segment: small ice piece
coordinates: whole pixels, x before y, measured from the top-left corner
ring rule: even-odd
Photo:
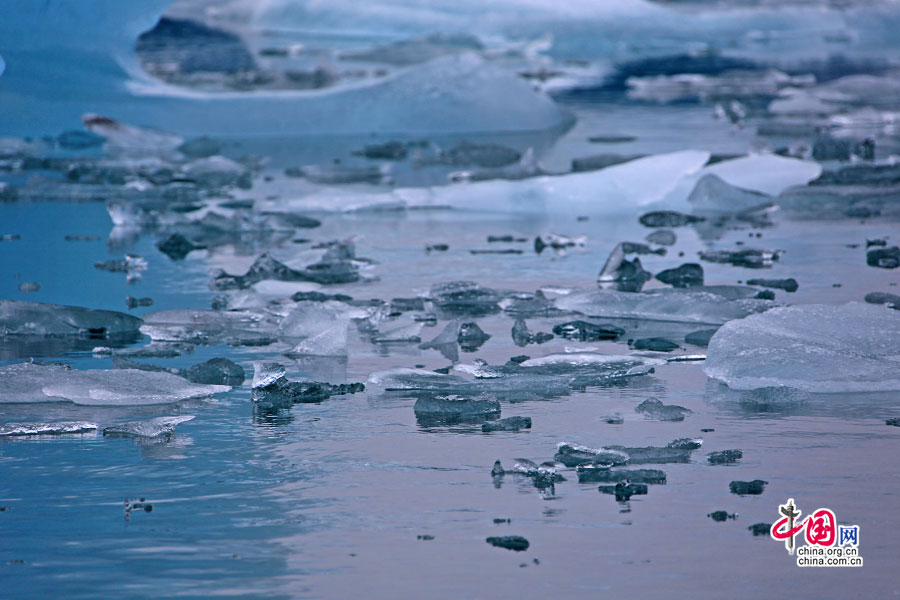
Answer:
[[[677,405],[666,405],[656,398],[649,398],[633,409],[638,413],[642,414],[646,417],[663,421],[683,421],[686,414],[693,412],[688,409]]]
[[[651,338],[641,338],[634,341],[633,348],[636,350],[645,350],[657,352],[669,352],[678,349],[679,345],[667,339],[659,337],[653,337]]]
[[[710,340],[717,330],[718,329],[702,329],[704,330],[699,330],[688,333],[685,337],[685,343],[703,347],[708,346]]]
[[[839,306],[813,304],[776,308],[765,313],[726,323],[711,339],[704,368],[707,375],[724,382],[732,389],[747,390],[769,387],[787,387],[817,393],[900,391],[900,371],[897,367],[897,358],[900,354],[900,313],[886,307],[854,302]]]
[[[529,547],[529,543],[527,539],[521,536],[514,536],[494,536],[486,538],[486,542],[493,546],[507,549],[519,552],[527,550]]]
[[[40,283],[36,282],[23,282],[18,285],[18,291],[25,293],[31,293],[40,291],[41,287]]]
[[[193,365],[191,368],[178,373],[190,381],[201,384],[226,385],[234,387],[242,384],[245,379],[245,374],[243,368],[236,363],[226,358],[214,358],[207,361]]]
[[[215,189],[227,186],[236,186],[242,188],[250,188],[250,174],[246,166],[222,156],[210,156],[192,161],[182,167],[182,173],[185,178],[193,181],[202,187]]]
[[[478,283],[467,281],[455,281],[447,283],[434,285],[430,290],[429,296],[433,304],[443,312],[454,315],[475,317],[488,315],[501,311],[498,303],[503,295],[498,291],[482,287]]]
[[[176,403],[185,400],[206,397],[216,393],[228,391],[228,386],[194,384],[174,374],[130,369],[120,370],[76,370],[64,365],[50,364],[21,363],[0,367],[0,403],[23,403],[68,401],[79,405],[110,406],[144,405]]]
[[[671,246],[675,244],[677,240],[676,232],[666,229],[660,229],[647,235],[644,239],[648,242],[665,246]]]
[[[460,325],[458,337],[458,341],[461,349],[465,352],[476,352],[491,336],[483,331],[475,322],[467,322]]]
[[[626,259],[623,244],[619,243],[613,250],[598,275],[598,284],[605,288],[607,284],[613,284],[614,288],[624,292],[640,292],[645,282],[652,278],[652,274],[643,269],[640,259],[636,257],[630,261]]]
[[[672,228],[677,227],[681,227],[689,224],[703,222],[705,218],[673,211],[653,211],[644,214],[639,218],[639,222],[644,226],[653,228],[666,227]]]
[[[295,356],[348,356],[348,322],[340,319],[327,328],[306,338],[295,346],[288,354]]]
[[[625,333],[625,329],[609,324],[596,324],[581,320],[576,320],[560,324],[553,327],[553,333],[564,338],[574,340],[585,342],[590,341],[612,341],[616,340]]]
[[[757,191],[742,188],[729,184],[715,174],[707,174],[700,178],[687,200],[698,214],[734,214],[759,211],[770,207],[773,201],[772,197]]]
[[[267,387],[273,384],[278,380],[285,376],[286,369],[282,364],[275,362],[258,361],[254,363],[254,375],[251,386],[254,389]]]
[[[500,405],[495,397],[486,394],[474,397],[457,395],[427,395],[419,397],[414,406],[414,412],[419,423],[449,424],[463,422],[482,422],[499,417],[501,410]]]
[[[532,419],[529,417],[525,417],[515,416],[486,423],[482,425],[482,432],[507,431],[518,431],[522,429],[531,429],[532,425]]]
[[[628,318],[658,321],[667,321],[716,325],[751,314],[764,311],[775,305],[770,301],[747,298],[731,299],[705,290],[666,288],[638,293],[631,293],[609,290],[574,291],[555,300],[558,309],[579,312],[588,316],[600,318]]]
[[[651,484],[665,484],[667,480],[666,472],[656,469],[624,469],[596,468],[591,465],[577,467],[579,483],[617,483],[622,482],[626,483]]]
[[[701,448],[703,443],[703,438],[678,438],[667,444],[666,447],[671,448],[689,449],[692,450]]]
[[[757,279],[756,278],[747,280],[747,285],[755,285],[768,288],[781,289],[790,293],[796,292],[799,287],[797,282],[794,278],[778,279]]]
[[[190,240],[180,233],[176,232],[163,239],[158,241],[156,245],[159,250],[168,256],[173,260],[183,260],[191,251],[199,249],[206,249],[205,245],[195,243]]]
[[[670,447],[656,447],[652,446],[642,447],[628,447],[615,445],[613,446],[608,446],[606,450],[623,452],[627,455],[629,464],[656,464],[679,463],[689,462],[692,448]]]
[[[151,313],[143,316],[144,324],[140,331],[150,336],[154,342],[188,342],[198,344],[227,343],[237,345],[259,345],[274,342],[282,317],[264,310],[255,309],[222,311],[177,309]]]
[[[84,433],[97,430],[98,426],[94,423],[79,421],[71,421],[69,422],[40,422],[18,423],[9,423],[0,425],[0,437],[43,435],[54,435]]]
[[[109,155],[142,157],[153,154],[168,155],[173,154],[176,148],[183,143],[183,139],[176,135],[157,130],[139,127],[122,123],[111,118],[95,114],[83,114],[82,119],[83,125],[89,131],[105,138],[105,150]]]
[[[712,465],[725,464],[730,464],[735,463],[743,457],[742,451],[739,449],[731,449],[709,453],[707,456],[708,463]]]
[[[95,310],[78,307],[20,301],[0,300],[0,336],[9,335],[65,336],[72,335],[98,337],[135,334],[141,325],[141,319],[123,313],[103,310]]]
[[[866,257],[867,265],[880,268],[893,269],[900,267],[900,247],[894,246],[889,248],[881,248],[868,251]]]
[[[768,268],[772,266],[774,261],[777,261],[780,257],[781,252],[777,250],[773,250],[752,248],[740,248],[736,249],[711,251],[701,251],[698,256],[705,261],[723,264],[730,264],[734,266],[749,268]]]
[[[126,304],[127,308],[132,309],[139,307],[143,307],[152,306],[154,303],[153,299],[148,297],[138,298],[128,295],[126,298]]]
[[[174,432],[177,425],[184,422],[194,419],[195,415],[183,415],[181,416],[171,416],[159,417],[151,419],[124,423],[104,428],[103,433],[104,436],[138,437],[145,438],[154,438],[171,436]]]
[[[730,482],[729,487],[731,493],[741,495],[758,495],[762,494],[768,482],[761,480],[754,480],[750,481],[734,481]]]
[[[566,442],[560,442],[557,446],[557,450],[554,459],[568,467],[576,467],[580,465],[596,464],[617,465],[623,465],[627,463],[629,459],[628,454],[619,450],[614,450],[606,448],[601,448],[597,449],[577,444]]]
[[[602,485],[597,487],[599,492],[607,494],[615,495],[617,501],[622,502],[626,502],[634,495],[645,495],[649,492],[646,484],[619,482],[614,486]]]
[[[702,286],[704,281],[704,274],[702,266],[696,263],[685,263],[676,268],[667,269],[657,274],[655,278],[660,281],[676,288],[688,288],[698,286]]]

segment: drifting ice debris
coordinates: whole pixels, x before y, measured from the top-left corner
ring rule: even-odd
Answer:
[[[625,465],[629,460],[629,455],[623,451],[606,448],[595,449],[577,444],[573,444],[566,442],[562,442],[557,445],[557,450],[554,456],[554,460],[563,464],[567,467],[576,467],[580,465]]]
[[[859,303],[850,303],[842,306],[802,305],[772,309],[765,313],[726,323],[711,339],[704,368],[707,375],[724,382],[732,389],[750,390],[772,386],[787,387],[818,393],[883,391],[900,391],[900,374],[893,359],[900,354],[900,313],[885,307]]]
[[[847,161],[851,159],[851,156],[856,156],[865,160],[874,160],[875,145],[875,141],[870,138],[860,141],[830,137],[831,136],[820,136],[814,142],[812,154],[813,159],[817,161],[837,160],[842,161]]]
[[[677,240],[677,236],[672,230],[661,229],[648,234],[645,238],[646,241],[652,243],[664,246],[670,246],[675,244]]]
[[[541,332],[535,334],[529,330],[524,319],[520,318],[516,320],[512,329],[512,338],[516,346],[523,347],[531,343],[542,344],[547,342],[553,339],[554,335]]]
[[[64,336],[106,337],[136,334],[142,323],[141,319],[122,313],[103,310],[95,310],[78,307],[20,301],[0,300],[0,337],[7,335]]]
[[[578,312],[591,317],[608,318],[625,318],[692,323],[717,324],[767,310],[773,306],[771,302],[749,298],[740,297],[736,299],[706,290],[713,288],[688,289],[664,288],[638,293],[632,293],[608,290],[575,291],[556,300],[556,307],[562,310]]]
[[[505,313],[521,318],[542,317],[548,317],[555,316],[561,312],[555,308],[553,301],[547,298],[540,289],[533,294],[525,293],[511,293],[498,303]]]
[[[577,248],[582,249],[586,246],[587,240],[586,236],[571,237],[551,233],[536,237],[534,243],[535,252],[539,254],[546,248],[551,248],[559,254],[563,253],[568,248]]]
[[[772,206],[773,198],[765,194],[731,185],[715,174],[707,174],[700,178],[687,200],[698,214],[734,214],[758,211]]]
[[[743,457],[741,449],[730,449],[721,451],[709,453],[707,457],[709,464],[713,465],[722,464],[728,464],[735,463]]]
[[[125,303],[128,309],[133,309],[139,307],[145,307],[152,306],[154,303],[153,299],[148,297],[140,298],[136,298],[130,295],[126,297]]]
[[[18,291],[25,293],[31,293],[39,291],[41,287],[40,283],[34,282],[23,282],[18,285]]]
[[[665,405],[659,400],[655,398],[649,398],[641,403],[634,409],[636,413],[644,414],[645,417],[664,421],[683,421],[686,414],[693,412],[688,409],[677,405]]]
[[[880,268],[893,269],[900,267],[900,247],[895,246],[890,248],[869,250],[866,257],[867,265]]]
[[[518,431],[522,429],[530,429],[532,426],[532,419],[529,417],[521,417],[518,416],[501,419],[496,421],[486,423],[482,425],[482,432],[507,431]]]
[[[704,275],[702,266],[696,263],[686,263],[676,268],[668,269],[656,274],[655,278],[660,281],[676,288],[689,288],[703,285]]]
[[[94,114],[83,114],[82,123],[87,130],[105,138],[105,150],[108,154],[116,156],[126,156],[145,157],[149,155],[170,155],[184,140],[179,136],[161,131],[124,124],[108,117]]]
[[[750,279],[745,282],[749,285],[755,285],[768,288],[781,289],[790,293],[796,292],[799,287],[797,281],[793,278],[789,278],[785,279]]]
[[[468,322],[460,325],[457,339],[461,349],[465,352],[476,352],[491,336],[480,329],[476,323]]]
[[[757,249],[748,248],[746,249],[723,250],[717,251],[705,251],[698,253],[701,259],[709,262],[720,263],[749,268],[766,268],[771,267],[773,262],[779,259],[780,255],[780,251],[775,250]]]
[[[206,246],[193,243],[181,234],[176,232],[165,239],[156,243],[158,249],[165,254],[172,260],[183,260],[191,251],[199,249],[205,249]]]
[[[626,332],[623,328],[608,324],[596,324],[581,320],[577,320],[560,324],[553,327],[553,333],[564,338],[583,342],[588,341],[612,341],[616,340]]]
[[[690,449],[688,450],[698,449],[702,446],[703,440],[700,438],[679,438],[667,444],[666,447],[669,448]]]
[[[710,340],[717,330],[718,329],[703,329],[705,330],[700,330],[689,333],[685,336],[685,343],[703,347],[708,346]]]
[[[885,420],[885,424],[889,426],[893,426],[900,427],[900,418],[893,418]]]
[[[652,278],[652,274],[643,269],[639,258],[635,258],[631,261],[626,260],[623,245],[620,243],[613,249],[598,276],[598,284],[602,287],[606,287],[606,284],[613,284],[612,287],[623,292],[640,292],[645,282]]]
[[[201,384],[227,385],[234,387],[241,385],[245,379],[245,374],[243,368],[234,362],[226,358],[214,358],[207,361],[199,363],[180,373],[184,377],[190,381]]]
[[[78,421],[72,422],[47,422],[25,423],[8,423],[0,426],[0,437],[11,436],[52,435],[71,434],[84,433],[96,430],[99,427],[94,423]]]
[[[900,310],[900,295],[878,292],[873,292],[868,294],[864,298],[865,302],[872,304],[883,304],[891,308]]]
[[[322,184],[345,184],[360,183],[383,184],[390,183],[391,179],[390,174],[391,169],[389,165],[382,165],[359,167],[348,167],[337,165],[311,165],[298,168],[290,168],[285,171],[286,175],[296,177],[304,177],[312,182]]]
[[[366,145],[363,149],[354,151],[353,154],[363,156],[370,159],[381,160],[394,160],[398,161],[406,158],[408,151],[407,144],[397,141],[391,141],[381,144]]]
[[[571,163],[571,172],[582,172],[600,170],[608,167],[627,162],[646,156],[641,154],[631,155],[622,155],[607,153],[583,157],[573,159]]]
[[[518,552],[527,550],[529,547],[529,543],[527,539],[521,536],[496,536],[486,538],[486,542],[493,546],[512,550]]]
[[[244,165],[222,156],[211,156],[192,161],[182,167],[182,173],[185,178],[196,183],[200,187],[214,190],[229,186],[236,186],[243,189],[249,189],[251,185],[250,171]]]
[[[702,222],[706,218],[681,213],[673,211],[654,211],[645,214],[640,217],[639,222],[646,227],[657,228],[665,227],[670,228],[679,227],[694,223]]]
[[[432,285],[429,296],[433,304],[442,311],[451,315],[470,316],[485,316],[501,311],[498,303],[503,295],[499,292],[488,288],[484,288],[475,282],[463,281],[456,281],[443,284]]]
[[[372,336],[372,342],[384,344],[397,343],[417,343],[421,342],[420,332],[423,326],[423,322],[405,322],[401,320],[399,325],[395,322],[388,322],[393,326],[383,331],[379,330]]]
[[[500,405],[496,398],[490,395],[473,396],[475,397],[456,395],[425,395],[418,398],[414,406],[414,412],[419,423],[428,425],[447,424],[453,424],[467,422],[482,422],[499,417],[501,410]]]
[[[646,484],[620,482],[614,486],[602,485],[598,487],[598,491],[605,494],[615,495],[617,501],[622,502],[629,500],[632,495],[645,495],[649,492]]]
[[[810,186],[843,185],[889,186],[900,183],[900,164],[885,164],[883,165],[859,165],[846,167],[833,171],[825,171],[816,179],[810,182]]]
[[[654,249],[645,244],[633,242],[622,242],[621,245],[622,249],[625,254],[655,254],[661,256],[665,256],[668,251],[664,248]]]
[[[667,480],[667,476],[663,471],[655,469],[616,469],[588,466],[576,466],[579,483],[617,483],[621,482],[643,484],[665,484]]]
[[[75,370],[63,365],[42,365],[31,363],[21,363],[0,367],[0,403],[24,403],[69,401],[79,405],[114,406],[163,404],[204,397],[231,389],[226,386],[195,384],[170,373],[135,370]]]
[[[174,434],[175,428],[178,424],[194,419],[194,415],[184,415],[182,416],[174,416],[160,417],[147,420],[123,423],[116,425],[104,428],[103,433],[104,436],[138,437],[149,438],[166,437]]]
[[[95,268],[112,272],[121,272],[127,274],[127,281],[131,283],[136,280],[141,278],[142,271],[146,271],[148,265],[145,259],[137,255],[126,254],[124,259],[112,259],[104,261],[98,261],[93,264]]]
[[[357,393],[365,390],[365,386],[360,383],[356,383],[333,385],[327,383],[313,382],[297,382],[287,380],[284,374],[284,367],[276,363],[257,362],[255,366],[255,371],[252,386],[252,401],[260,407],[273,408],[285,408],[297,403],[318,403],[328,399],[332,396]]]
[[[629,447],[614,445],[605,447],[607,451],[619,451],[628,456],[627,460],[628,464],[651,464],[680,463],[689,462],[691,453],[694,448],[672,447]]]
[[[723,510],[718,510],[706,515],[716,522],[723,522],[730,518],[733,520],[737,518],[737,514],[733,513],[729,513]]]
[[[678,344],[664,338],[654,337],[652,338],[642,338],[635,341],[632,347],[636,350],[645,350],[659,352],[670,352],[679,348]]]
[[[521,153],[513,149],[495,144],[477,144],[463,140],[448,150],[442,151],[435,157],[417,157],[416,162],[421,165],[440,164],[455,166],[475,166],[485,168],[497,168],[507,166],[520,161]]]
[[[769,536],[771,531],[772,525],[771,523],[759,522],[761,523],[756,523],[748,527],[748,530],[755,536]]]
[[[156,342],[186,342],[194,344],[210,344],[225,343],[233,345],[266,345],[274,342],[282,318],[272,313],[256,309],[220,311],[210,310],[193,310],[178,309],[151,313],[144,316],[144,324],[141,328],[141,332],[147,334]]]
[[[763,493],[765,486],[768,482],[761,480],[755,480],[751,481],[732,481],[729,485],[730,493],[741,495],[759,495]]]

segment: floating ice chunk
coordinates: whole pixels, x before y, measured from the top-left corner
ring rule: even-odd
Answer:
[[[254,375],[251,386],[253,389],[266,387],[274,383],[285,375],[286,370],[283,364],[274,362],[258,361],[254,363]]]
[[[177,309],[152,313],[144,316],[144,324],[140,329],[155,341],[178,342],[188,342],[202,344],[226,343],[241,345],[257,345],[273,341],[281,318],[273,313],[260,309],[225,311]]]
[[[142,157],[151,154],[171,154],[185,141],[179,136],[162,131],[134,126],[119,122],[111,118],[95,114],[84,114],[81,119],[86,129],[106,139],[106,152],[115,155],[133,155]]]
[[[423,322],[400,322],[403,323],[389,328],[383,331],[378,331],[371,340],[375,343],[417,343],[421,342],[420,333],[423,326]]]
[[[628,454],[620,450],[615,450],[604,448],[597,449],[573,443],[565,442],[560,442],[557,446],[557,450],[554,459],[568,467],[591,464],[622,465],[627,463],[629,459]]]
[[[348,356],[348,321],[339,320],[320,332],[312,335],[299,343],[290,351],[289,355],[308,356]]]
[[[731,300],[723,296],[706,291],[697,291],[691,288],[684,289],[666,288],[638,293],[621,292],[609,290],[593,290],[573,292],[556,300],[556,306],[563,310],[576,311],[591,317],[622,318],[693,323],[718,324],[770,309],[774,304],[768,301],[746,298]]]
[[[770,113],[777,115],[828,115],[840,112],[841,107],[835,104],[826,103],[815,94],[803,89],[790,88],[782,91],[779,97],[770,103],[768,109]]]
[[[151,372],[131,369],[119,370],[75,370],[63,365],[49,364],[21,363],[0,367],[0,403],[25,403],[67,401],[82,405],[113,406],[163,404],[204,397],[230,390],[229,386],[194,384],[181,377],[165,372]]]
[[[141,325],[141,319],[119,312],[31,302],[4,300],[0,300],[0,336],[12,335],[63,336],[75,335],[101,337],[135,334]]]
[[[725,213],[730,214],[761,210],[771,205],[773,199],[768,195],[728,184],[718,176],[714,174],[706,174],[699,180],[688,198],[695,211],[700,214],[709,213]]]
[[[368,317],[368,313],[363,309],[352,307],[343,302],[329,300],[324,302],[308,301],[300,301],[284,319],[278,329],[278,336],[289,338],[308,338],[330,330],[335,330],[342,326],[346,328],[351,320]]]
[[[195,415],[184,415],[182,416],[171,416],[159,417],[151,419],[124,423],[104,428],[103,433],[104,436],[141,437],[148,438],[154,438],[173,435],[176,425],[194,419]]]
[[[810,392],[832,393],[843,392],[900,391],[900,313],[885,307],[858,303],[850,303],[842,306],[806,305],[778,308],[762,314],[727,323],[711,338],[704,370],[707,375],[724,382],[733,389],[746,390],[768,387],[789,387]]]
[[[768,154],[759,154],[720,162],[705,168],[700,172],[704,175],[713,174],[728,184],[747,190],[760,192],[775,197],[790,186],[806,184],[820,175],[822,171],[821,166],[814,162],[805,161]]]
[[[0,437],[17,436],[44,435],[58,435],[65,434],[84,433],[96,430],[99,427],[94,423],[79,421],[73,421],[71,422],[45,422],[23,423],[8,423],[0,426]]]
[[[419,398],[415,403],[414,410],[418,423],[425,425],[451,424],[463,422],[483,422],[489,419],[499,417],[501,409],[497,399],[489,395],[481,395],[472,397],[455,395],[426,395]]]

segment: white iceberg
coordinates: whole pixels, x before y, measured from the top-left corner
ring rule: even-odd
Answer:
[[[746,390],[770,387],[788,387],[810,392],[828,393],[890,391],[900,391],[900,313],[885,307],[855,302],[840,306],[812,304],[772,309],[765,313],[726,323],[710,340],[704,370],[707,375],[724,382],[733,389]]]

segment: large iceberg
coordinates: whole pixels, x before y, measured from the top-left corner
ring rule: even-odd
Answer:
[[[106,406],[119,406],[165,404],[209,396],[213,394],[230,390],[230,386],[194,384],[183,378],[166,372],[152,372],[132,369],[114,370],[75,370],[66,365],[54,364],[20,363],[0,367],[0,403],[70,402],[81,405]]]
[[[571,116],[521,78],[489,64],[474,54],[441,57],[427,63],[359,83],[325,90],[233,92],[211,93],[179,88],[153,79],[141,68],[134,50],[137,35],[152,27],[171,0],[64,2],[35,2],[31,0],[10,0],[4,3],[4,18],[0,19],[0,51],[7,65],[0,86],[0,134],[21,136],[57,132],[74,127],[85,112],[98,113],[117,119],[185,134],[210,135],[285,135],[399,133],[406,134],[535,131],[566,127],[573,121]]]
[[[885,307],[853,302],[842,306],[815,304],[776,308],[765,313],[726,323],[710,340],[704,369],[707,375],[724,382],[732,389],[745,390],[772,387],[788,387],[811,392],[825,393],[891,391],[900,391],[900,313]]]

